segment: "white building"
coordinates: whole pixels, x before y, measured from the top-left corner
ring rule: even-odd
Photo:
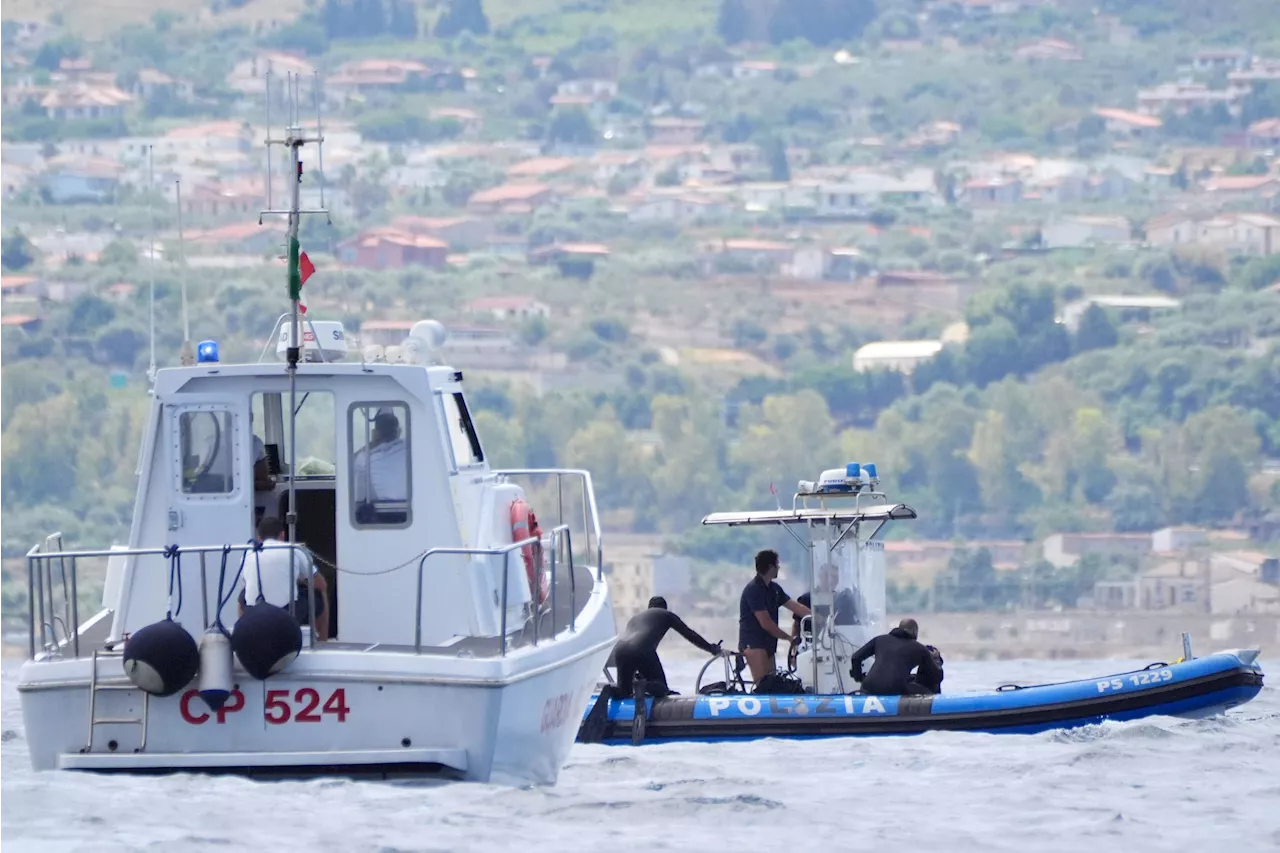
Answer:
[[[904,341],[883,341],[866,344],[857,350],[853,355],[852,366],[855,371],[862,372],[878,369],[896,370],[905,373],[911,373],[918,364],[934,357],[943,349],[943,343],[939,340],[906,340]]]
[[[1178,552],[1207,541],[1206,531],[1202,528],[1187,526],[1167,527],[1152,532],[1152,552]]]
[[[1131,226],[1126,218],[1115,216],[1065,216],[1055,220],[1043,227],[1041,233],[1043,245],[1049,249],[1068,248],[1078,248],[1106,244],[1121,244],[1129,242],[1131,238]]]
[[[1133,315],[1144,316],[1154,311],[1175,310],[1181,306],[1180,301],[1171,297],[1156,295],[1099,295],[1088,297],[1075,301],[1064,306],[1061,319],[1068,330],[1073,332],[1077,330],[1081,319],[1090,306],[1095,304],[1105,309],[1113,309],[1124,315]]]

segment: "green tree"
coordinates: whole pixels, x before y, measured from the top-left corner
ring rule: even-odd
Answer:
[[[489,31],[490,25],[482,6],[481,0],[449,0],[448,6],[435,25],[434,35],[439,38],[451,38],[463,32],[470,32],[474,35],[486,35]]]
[[[715,463],[721,458],[724,439],[724,427],[713,402],[705,399],[659,395],[652,400],[652,426],[662,443],[653,464],[650,477],[658,512],[664,518],[697,517],[714,511],[724,490],[724,480],[721,466]]]
[[[36,67],[48,71],[57,71],[63,58],[68,58],[72,59],[80,57],[83,53],[83,44],[73,36],[63,36],[58,38],[45,41],[36,52],[33,63]]]
[[[1081,318],[1075,337],[1075,352],[1084,352],[1089,350],[1113,347],[1118,343],[1119,337],[1117,329],[1105,310],[1095,303],[1088,306]]]
[[[1126,484],[1122,483],[1112,490],[1105,500],[1104,505],[1111,515],[1114,528],[1118,532],[1144,532],[1156,529],[1164,523],[1165,519],[1164,511],[1158,496],[1152,488],[1144,484]]]
[[[1021,354],[1021,345],[1017,329],[1007,318],[998,317],[973,329],[964,347],[964,372],[969,379],[980,387],[999,380],[1015,370]]]
[[[972,332],[965,350],[969,379],[982,387],[1011,374],[1023,378],[1046,365],[1064,360],[1070,353],[1070,338],[1063,325],[1057,322],[1053,289],[1049,284],[1031,285],[1019,283],[1005,290],[979,294],[965,310]]]
[[[14,228],[3,239],[0,243],[0,262],[5,270],[14,271],[22,270],[34,263],[35,257],[35,249],[33,245],[18,228]]]
[[[1001,516],[1005,524],[1011,524],[1027,503],[1037,497],[1020,469],[1021,459],[1015,442],[1010,441],[1003,412],[989,410],[983,419],[975,425],[967,457],[974,467],[980,490],[982,507]]]
[[[29,505],[69,500],[74,493],[77,481],[77,455],[82,442],[79,415],[75,399],[69,394],[64,393],[36,404],[19,406],[6,426],[0,454],[3,459],[3,498],[6,506]]]
[[[736,44],[745,40],[748,36],[750,23],[747,10],[742,0],[722,0],[717,17],[716,31],[726,44]]]
[[[947,569],[938,576],[934,585],[938,608],[942,610],[971,611],[984,609],[998,599],[997,581],[991,553],[986,547],[973,550],[962,547],[955,550],[949,560]]]
[[[1241,285],[1250,290],[1261,290],[1280,282],[1280,253],[1252,259],[1241,269],[1237,279]]]
[[[790,182],[791,174],[785,143],[780,137],[772,137],[764,147],[766,158],[769,164],[771,179],[776,182]]]
[[[551,121],[548,132],[548,140],[553,145],[558,142],[574,145],[592,145],[598,140],[598,133],[585,110],[576,107],[570,109],[558,111]]]
[[[730,450],[730,459],[745,472],[748,494],[767,495],[769,483],[793,484],[800,479],[815,479],[822,470],[835,466],[840,460],[835,424],[822,397],[813,391],[802,391],[792,395],[766,396],[761,405],[743,413],[740,418],[746,423],[737,442]]]
[[[1205,469],[1201,473],[1192,504],[1196,521],[1219,522],[1230,520],[1241,510],[1249,505],[1248,473],[1237,455],[1222,448],[1213,452],[1204,460]]]
[[[138,263],[139,255],[135,246],[129,240],[117,239],[106,245],[99,256],[99,264],[105,266],[133,267]]]
[[[769,33],[771,42],[779,44],[796,39],[804,39],[819,47],[846,40],[857,38],[876,17],[877,9],[874,0],[789,0],[777,5],[769,22]]]
[[[602,505],[608,507],[636,506],[637,500],[646,497],[648,485],[638,451],[611,406],[606,405],[599,415],[573,434],[565,448],[565,455],[569,465],[591,470]]]

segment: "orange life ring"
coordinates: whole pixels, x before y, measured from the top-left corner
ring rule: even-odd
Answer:
[[[539,605],[546,601],[548,593],[542,574],[543,558],[541,540],[523,546],[521,549],[531,596]],[[523,499],[518,498],[511,503],[510,514],[512,529],[512,541],[517,542],[532,537],[541,539],[542,533],[535,515]]]

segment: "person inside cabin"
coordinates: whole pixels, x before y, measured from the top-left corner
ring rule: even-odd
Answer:
[[[368,444],[355,454],[353,470],[357,519],[364,523],[392,523],[403,522],[407,516],[406,512],[382,509],[378,505],[387,502],[404,502],[407,498],[408,472],[406,462],[406,445],[400,433],[400,423],[394,412],[385,408],[379,410],[374,418]]]
[[[832,563],[825,563],[819,570],[817,582],[817,592],[835,592],[834,608],[834,625],[859,625],[859,609],[855,592],[850,587],[839,588],[839,571],[837,566]],[[812,606],[810,591],[796,598],[798,602],[814,611],[815,629],[820,631],[828,610],[833,608],[828,605]],[[801,617],[793,614],[792,637],[799,637]]]
[[[275,486],[275,480],[271,473],[266,455],[264,442],[253,429],[254,421],[254,413],[250,412],[250,424],[252,437],[254,466],[253,470],[254,478],[254,492],[271,492]]]
[[[739,647],[746,659],[754,682],[758,684],[762,678],[776,670],[776,652],[779,639],[791,641],[792,637],[777,624],[779,609],[784,606],[797,616],[811,615],[810,607],[791,599],[775,580],[781,570],[777,552],[767,548],[755,556],[755,576],[744,588],[740,598]]]
[[[722,650],[722,643],[712,644],[691,628],[679,617],[668,609],[666,599],[657,595],[649,600],[648,608],[630,619],[615,646],[611,658],[617,672],[617,695],[629,696],[634,692],[636,680],[644,679],[646,694],[661,697],[671,693],[657,649],[660,643],[669,630],[674,630],[691,644],[712,655],[719,655]]]
[[[318,571],[309,557],[298,549],[264,548],[257,556],[257,565],[251,553],[245,563],[242,587],[239,598],[239,611],[242,615],[248,603],[256,603],[260,592],[265,602],[291,611],[300,624],[309,624],[310,608],[307,598],[308,577],[314,577],[314,606],[316,618],[315,634],[318,641],[328,641],[330,630],[330,612],[326,579]],[[283,522],[272,516],[264,516],[258,524],[257,533],[264,546],[288,544]],[[291,576],[295,589],[290,589]]]
[[[860,684],[863,692],[870,695],[931,695],[939,692],[942,679],[941,656],[918,641],[918,624],[913,618],[904,618],[894,629],[869,641],[852,656],[850,674]],[[864,675],[863,664],[868,657],[875,657],[870,672]]]

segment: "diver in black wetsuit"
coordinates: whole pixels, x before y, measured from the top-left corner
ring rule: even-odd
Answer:
[[[635,709],[631,729],[632,742],[637,745],[643,740],[647,713],[645,696],[665,697],[671,693],[656,649],[668,630],[673,629],[691,643],[712,655],[719,655],[723,649],[721,643],[712,644],[687,626],[679,617],[667,610],[667,602],[662,596],[650,598],[648,608],[629,620],[620,639],[616,643],[606,666],[615,665],[617,674],[617,684],[603,686],[595,703],[579,728],[579,741],[587,743],[598,743],[607,731],[609,704],[615,698],[635,700]]]
[[[906,618],[887,634],[876,636],[855,653],[851,660],[851,676],[861,684],[862,691],[871,695],[929,695],[939,692],[942,678],[942,671],[934,656],[926,646],[918,642],[918,625],[914,619]],[[864,676],[862,669],[863,662],[872,655],[875,659],[869,673]],[[912,671],[918,669],[917,677],[912,679]]]
[[[633,691],[633,682],[637,677],[645,680],[647,690],[651,695],[664,696],[670,693],[663,668],[657,653],[658,645],[669,630],[674,630],[692,644],[712,655],[721,654],[721,644],[712,644],[690,628],[675,614],[669,611],[664,597],[656,596],[650,599],[648,608],[630,619],[614,648],[613,657],[617,670],[617,693],[628,697]]]

